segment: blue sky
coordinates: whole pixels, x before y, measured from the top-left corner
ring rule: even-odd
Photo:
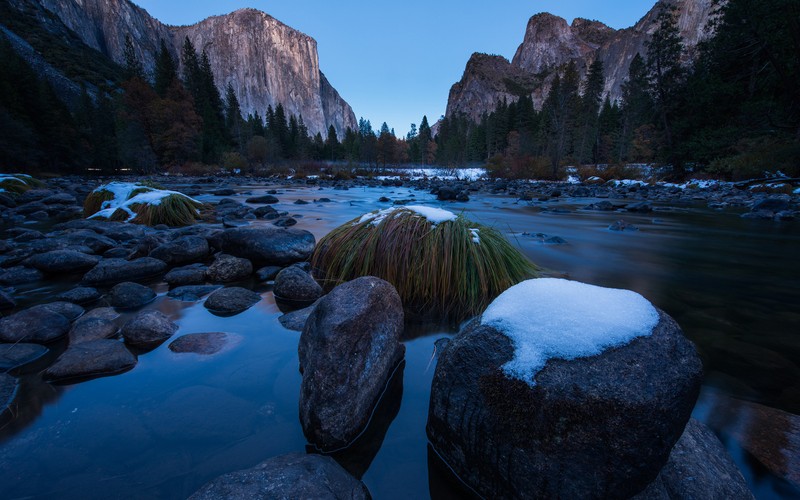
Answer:
[[[400,136],[407,132],[412,122],[418,125],[424,113],[433,124],[444,112],[450,87],[461,78],[466,63],[473,51],[498,54],[510,59],[523,39],[528,19],[536,13],[545,11],[564,17],[570,23],[574,17],[596,19],[616,28],[630,27],[654,5],[655,0],[617,0],[610,2],[591,0],[515,0],[491,2],[470,0],[407,0],[403,2],[306,0],[278,1],[254,0],[133,0],[156,18],[168,24],[191,24],[213,15],[224,14],[243,7],[253,7],[266,12],[284,23],[317,39],[321,68],[333,85],[353,108],[357,116],[369,119],[377,130],[385,120]]]

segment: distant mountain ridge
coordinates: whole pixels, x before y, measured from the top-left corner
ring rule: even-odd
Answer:
[[[622,85],[627,77],[630,64],[636,54],[646,53],[646,43],[656,28],[656,18],[663,3],[677,7],[677,24],[690,58],[700,42],[708,37],[707,25],[715,10],[714,0],[660,0],[635,26],[617,31],[600,22],[576,18],[570,26],[566,20],[548,13],[537,14],[530,18],[524,39],[510,62],[502,56],[476,53],[468,60],[462,79],[452,86],[449,95],[446,116],[462,114],[478,121],[482,114],[493,111],[497,103],[505,99],[509,102],[516,101],[520,95],[531,95],[536,109],[540,108],[558,71],[571,61],[575,61],[582,79],[594,60],[599,59],[603,62],[605,75],[605,94],[613,100],[620,99]]]
[[[281,103],[288,114],[301,115],[310,133],[326,135],[329,126],[333,125],[340,139],[347,128],[357,129],[356,117],[351,107],[330,84],[320,70],[316,40],[255,9],[241,9],[227,15],[211,17],[190,26],[167,26],[128,0],[2,0],[28,15],[35,15],[44,26],[52,26],[54,16],[87,45],[119,64],[124,64],[124,51],[126,35],[131,37],[136,52],[146,71],[151,72],[154,66],[154,57],[162,38],[178,61],[184,41],[188,36],[198,51],[207,50],[216,83],[223,95],[228,84],[232,85],[245,115],[257,112],[263,117],[267,108]],[[13,33],[24,40],[26,33]]]

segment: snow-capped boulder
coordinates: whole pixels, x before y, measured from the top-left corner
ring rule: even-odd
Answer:
[[[671,318],[634,292],[602,288],[565,280],[543,279],[526,281],[506,291],[441,352],[433,382],[427,431],[435,450],[465,482],[486,497],[576,498],[627,497],[638,493],[656,478],[684,429],[700,389],[702,366],[694,348]]]

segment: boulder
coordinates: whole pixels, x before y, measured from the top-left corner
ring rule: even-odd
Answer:
[[[17,266],[8,268],[3,271],[0,271],[0,285],[18,285],[32,283],[42,280],[44,276],[42,272],[36,269],[28,268],[20,266]]]
[[[49,303],[37,305],[30,308],[29,310],[33,312],[44,311],[48,311],[60,314],[66,318],[71,322],[83,315],[85,311],[83,307],[73,303],[62,301],[57,301]]]
[[[690,419],[682,435],[672,450],[667,463],[662,469],[656,480],[640,493],[634,496],[632,500],[705,499],[749,500],[754,499],[741,473],[715,434],[705,425],[694,419]]]
[[[261,268],[256,271],[256,276],[259,281],[270,281],[274,280],[277,275],[283,268],[279,266],[266,266]]]
[[[192,500],[271,498],[280,499],[307,498],[323,498],[357,500],[372,498],[364,484],[352,476],[331,457],[298,453],[292,453],[267,460],[252,468],[223,475],[209,482],[188,498]]]
[[[673,320],[634,292],[601,288],[565,280],[541,279],[524,282],[504,292],[440,353],[432,385],[427,431],[432,447],[465,483],[484,496],[526,498],[578,498],[629,497],[641,491],[657,477],[685,426],[698,395],[703,369],[696,351]]]
[[[278,198],[272,195],[264,195],[257,197],[252,197],[245,199],[246,203],[257,204],[274,204],[279,202]]]
[[[245,311],[261,300],[261,296],[253,291],[239,287],[226,287],[212,293],[205,302],[204,306],[211,311],[217,313],[224,315],[233,315]]]
[[[253,265],[249,260],[225,254],[218,254],[213,262],[206,271],[206,277],[209,281],[222,283],[238,281],[245,279],[252,275],[253,271]]]
[[[149,256],[163,261],[169,265],[178,265],[196,262],[204,260],[210,253],[208,242],[205,238],[198,236],[189,235],[179,237],[169,242],[157,247],[150,252]]]
[[[86,315],[88,316],[81,318],[74,323],[68,334],[70,346],[75,345],[91,341],[107,339],[115,336],[119,330],[118,326],[114,320],[103,317]]]
[[[191,353],[205,355],[211,355],[217,353],[224,348],[228,341],[228,334],[220,332],[213,332],[209,333],[200,333],[190,334],[182,336],[170,343],[168,347],[172,352],[179,353]]]
[[[260,267],[271,265],[288,265],[293,263],[307,260],[313,251],[315,244],[315,237],[309,232],[304,230],[290,229],[284,229],[268,226],[240,228],[226,230],[220,237],[221,249],[225,253],[250,260],[255,266]]]
[[[281,300],[296,305],[306,306],[311,304],[324,294],[321,287],[310,274],[295,266],[291,266],[280,271],[276,277],[273,290],[276,300]]]
[[[49,350],[45,347],[37,344],[17,343],[15,344],[0,344],[0,372],[10,371],[35,361],[45,355]]]
[[[54,341],[62,337],[68,332],[70,325],[70,320],[61,314],[47,309],[33,307],[0,319],[0,342],[16,343],[20,342],[47,343]]]
[[[318,302],[306,323],[300,339],[298,350],[301,371],[303,375],[300,400],[300,419],[306,437],[321,450],[329,451],[346,447],[363,431],[392,373],[403,358],[405,347],[399,341],[403,328],[403,309],[401,299],[392,284],[374,277],[363,277],[338,286]]]
[[[185,286],[182,286],[169,291],[166,296],[177,300],[189,302],[199,301],[203,297],[223,287],[221,285],[189,285]]]
[[[72,250],[56,250],[32,256],[28,262],[31,266],[45,273],[52,274],[73,274],[86,272],[96,266],[101,259],[100,257],[79,252]]]
[[[107,297],[108,302],[111,306],[123,309],[134,309],[142,306],[150,302],[156,298],[156,293],[150,288],[146,286],[131,282],[124,282],[116,285],[111,289]]]
[[[118,374],[131,369],[136,365],[137,359],[125,346],[122,342],[115,340],[94,340],[69,347],[42,375],[47,380],[53,380],[64,381],[72,379]]]
[[[256,217],[262,219],[273,219],[279,217],[277,210],[273,207],[269,205],[267,205],[260,207],[256,208],[253,212]]]
[[[279,317],[279,321],[285,329],[302,332],[304,328],[308,318],[314,310],[315,305],[313,305],[302,309],[290,312]]]
[[[77,287],[70,290],[56,295],[56,300],[68,302],[83,305],[91,303],[99,299],[101,294],[95,288],[89,287]]]
[[[165,276],[165,281],[171,286],[197,285],[205,282],[207,266],[200,264],[192,264],[192,265],[176,268],[169,271]]]
[[[91,285],[109,285],[126,281],[143,281],[163,274],[166,270],[167,264],[158,259],[147,257],[143,257],[130,261],[119,259],[104,259],[85,275],[83,278],[84,283]]]
[[[161,343],[173,335],[178,329],[178,325],[171,321],[169,318],[159,311],[149,310],[140,313],[122,327],[122,334],[126,342],[132,345],[150,346]]]

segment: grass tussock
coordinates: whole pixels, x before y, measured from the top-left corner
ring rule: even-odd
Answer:
[[[112,192],[105,190],[95,190],[88,194],[84,202],[83,211],[84,217],[88,217],[100,211],[104,202],[109,201],[114,199],[114,195]]]
[[[26,174],[0,174],[0,188],[4,191],[0,191],[16,196],[20,195],[33,188],[43,187],[44,183]]]
[[[410,210],[401,208],[376,224],[371,219],[360,223],[360,218],[344,224],[321,239],[312,256],[312,265],[325,288],[329,289],[341,283],[363,276],[376,276],[393,284],[407,309],[417,314],[442,316],[455,320],[461,320],[482,312],[494,298],[511,286],[536,275],[538,268],[509,243],[502,234],[495,229],[473,223],[461,215],[454,220],[434,225],[427,219]]]
[[[128,212],[122,209],[117,209],[108,220],[122,222],[128,221],[132,223],[152,226],[163,224],[172,227],[180,227],[194,224],[198,216],[198,211],[203,208],[203,204],[195,202],[187,197],[177,194],[173,194],[161,199],[160,204],[133,203],[128,208],[136,215],[132,219]]]

